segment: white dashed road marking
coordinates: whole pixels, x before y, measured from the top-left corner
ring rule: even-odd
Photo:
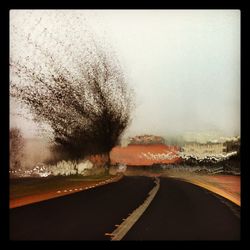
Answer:
[[[99,186],[102,184],[105,184],[110,182],[114,180],[116,178],[110,178],[112,179],[102,181],[98,183],[91,186],[85,187],[76,188],[67,190],[66,189],[64,190],[60,190],[56,191],[57,194],[61,193],[65,192],[64,193],[76,191],[81,190],[79,191],[85,190]]]

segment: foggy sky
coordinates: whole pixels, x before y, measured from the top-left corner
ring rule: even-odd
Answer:
[[[108,40],[113,47],[122,65],[130,86],[134,88],[136,96],[136,108],[133,113],[132,122],[124,136],[140,134],[153,134],[165,136],[183,134],[193,132],[203,132],[212,131],[222,135],[232,136],[240,134],[240,11],[235,10],[121,10],[84,10],[80,11],[68,11],[69,16],[80,12],[80,17],[93,28],[97,35]],[[23,119],[11,116],[11,125],[16,125],[22,128],[26,135],[31,135],[34,131],[35,126],[30,122],[23,122]],[[27,17],[27,11],[11,11],[11,20],[15,21],[16,16],[21,19]],[[33,11],[32,15],[37,17],[41,15],[46,16],[42,11]],[[18,106],[11,106],[12,113],[18,110]],[[59,11],[53,11],[56,15]]]

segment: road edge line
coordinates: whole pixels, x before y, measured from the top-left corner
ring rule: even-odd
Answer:
[[[197,180],[190,180],[181,178],[177,178],[179,179],[195,185],[206,189],[229,200],[235,204],[239,206],[241,206],[241,204],[240,200],[239,200],[232,195],[225,191],[221,189],[208,184]]]

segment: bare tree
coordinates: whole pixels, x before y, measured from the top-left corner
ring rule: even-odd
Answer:
[[[10,59],[11,83],[10,93],[12,97],[17,98],[29,107],[35,118],[38,123],[44,122],[50,126],[53,132],[53,143],[55,152],[60,152],[66,159],[79,159],[92,154],[108,154],[112,147],[119,143],[122,133],[129,123],[132,105],[132,92],[128,87],[126,80],[115,54],[110,48],[104,48],[94,38],[92,33],[88,43],[82,44],[79,50],[71,44],[67,45],[45,30],[47,36],[61,52],[59,57],[49,48],[47,48],[41,43],[31,40],[29,34],[25,38],[35,53],[39,55],[40,63],[32,63],[32,57],[26,57],[19,60]],[[70,64],[75,65],[72,68]]]
[[[24,144],[24,140],[22,135],[20,129],[16,128],[11,128],[10,131],[10,169],[17,169],[21,167],[22,165],[23,152]]]

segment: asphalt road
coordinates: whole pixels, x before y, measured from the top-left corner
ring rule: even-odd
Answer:
[[[93,189],[54,199],[16,208],[10,210],[10,240],[110,240],[104,233],[110,233],[116,228],[115,225],[121,223],[123,219],[143,202],[154,185],[152,178],[142,177],[124,177],[121,181]],[[240,239],[240,228],[239,207],[203,189],[188,183],[168,178],[161,178],[160,188],[154,199],[148,208],[123,239],[124,240],[236,240]]]
[[[238,206],[204,189],[189,183],[169,178],[161,178],[161,186],[153,201],[137,222],[126,235],[122,240],[240,240],[240,210]]]
[[[120,181],[92,189],[53,199],[13,209],[10,210],[10,240],[111,240],[106,234],[116,229],[115,225],[121,223],[123,218],[127,217],[129,213],[141,204],[147,196],[148,192],[154,187],[153,179],[145,177],[123,177]]]

